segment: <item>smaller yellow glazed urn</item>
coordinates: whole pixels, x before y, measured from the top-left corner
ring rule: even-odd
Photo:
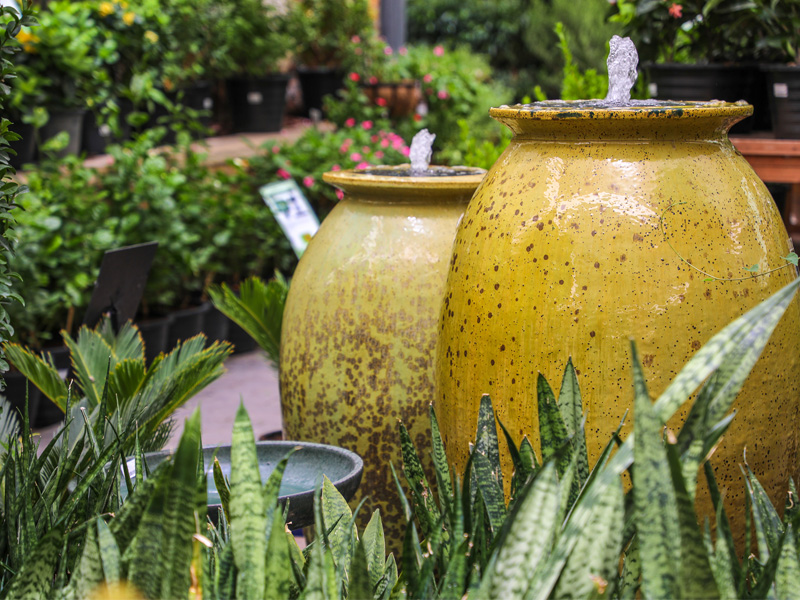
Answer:
[[[380,508],[390,550],[400,550],[405,526],[389,463],[402,467],[397,421],[403,421],[431,474],[428,408],[433,399],[433,367],[439,311],[457,223],[486,171],[460,168],[461,175],[448,175],[444,168],[431,167],[436,176],[404,177],[407,166],[325,173],[324,180],[342,189],[345,195],[326,218],[298,264],[287,299],[282,327],[280,381],[283,422],[287,438],[338,445],[358,453],[365,460],[362,481],[354,502],[369,498],[360,515],[368,519],[374,508]]]
[[[562,101],[554,104],[492,108],[490,114],[515,132],[513,140],[487,174],[468,207],[457,232],[441,317],[436,369],[437,385],[435,405],[447,450],[459,473],[464,467],[475,432],[480,397],[488,392],[499,417],[518,442],[527,434],[538,448],[536,381],[540,372],[556,390],[569,357],[577,369],[584,406],[589,457],[592,465],[634,400],[629,339],[637,343],[651,395],[657,398],[687,361],[713,334],[797,277],[796,269],[782,258],[793,250],[779,213],[766,188],[726,136],[731,125],[753,112],[749,105],[722,103],[677,103],[669,106],[596,109]],[[789,476],[797,471],[798,410],[800,401],[800,306],[795,298],[735,403],[736,417],[713,457],[720,488],[726,488],[727,509],[743,534],[744,486],[740,469],[745,445],[749,463],[776,504],[782,506]],[[698,495],[699,511],[714,516],[702,485]],[[677,429],[688,411],[688,403],[669,425]],[[506,451],[503,470],[511,473],[511,461]],[[757,276],[746,270],[754,265],[764,274]],[[633,425],[630,417],[623,434]]]

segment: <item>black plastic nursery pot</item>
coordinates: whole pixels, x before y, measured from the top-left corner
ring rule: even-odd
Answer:
[[[56,153],[57,157],[62,158],[69,155],[76,155],[80,153],[82,144],[83,122],[86,111],[84,109],[66,108],[48,108],[49,120],[40,130],[41,143],[43,144],[50,139],[62,132],[66,132],[69,136],[69,142],[64,148]]]
[[[305,116],[309,116],[312,109],[322,111],[325,97],[334,94],[343,87],[345,73],[341,70],[328,67],[297,67],[297,74],[301,89]]]
[[[216,101],[213,88],[210,82],[206,81],[198,81],[185,88],[183,94],[181,101],[182,105],[188,108],[202,113],[198,120],[200,124],[207,128],[211,128]]]
[[[209,301],[202,304],[173,312],[171,316],[167,346],[170,349],[174,348],[177,344],[193,337],[203,332],[206,314],[211,311],[211,305]]]
[[[233,132],[277,132],[281,129],[286,101],[286,90],[289,79],[289,75],[279,74],[256,78],[244,78],[228,79],[227,84],[227,92],[233,127]]]
[[[657,100],[698,101],[721,100],[732,102],[744,100],[754,106],[753,116],[738,123],[731,129],[730,134],[746,133],[754,129],[761,130],[769,130],[771,126],[769,103],[766,93],[765,75],[757,64],[689,64],[666,63],[644,65],[648,77],[650,96]]]
[[[783,65],[769,65],[763,67],[767,81],[766,89],[769,96],[773,125],[773,131],[776,137],[794,139],[800,138],[800,67]]]

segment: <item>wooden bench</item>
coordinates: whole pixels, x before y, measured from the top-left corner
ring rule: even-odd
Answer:
[[[796,248],[800,249],[800,140],[749,136],[735,136],[730,138],[732,143],[750,164],[758,176],[765,182],[789,184],[782,214],[785,226]]]

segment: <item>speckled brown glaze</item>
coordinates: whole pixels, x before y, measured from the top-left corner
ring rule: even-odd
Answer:
[[[439,311],[457,223],[485,171],[476,169],[472,175],[453,177],[396,177],[368,175],[368,171],[343,171],[324,174],[324,180],[344,190],[344,199],[330,212],[306,250],[293,277],[285,309],[281,341],[280,384],[284,425],[288,438],[333,444],[355,451],[364,458],[364,474],[354,505],[366,496],[369,500],[360,515],[366,518],[379,507],[385,524],[388,549],[398,551],[402,545],[404,523],[389,465],[393,462],[399,473],[402,464],[397,427],[398,420],[405,422],[426,466],[431,469],[428,408],[433,399],[433,367]]]
[[[756,263],[763,270],[788,264],[780,259],[792,249],[781,218],[765,186],[726,137],[729,126],[752,112],[751,106],[721,104],[652,109],[571,109],[532,111],[519,107],[491,109],[491,115],[514,130],[514,139],[487,175],[467,208],[457,233],[440,322],[435,405],[450,456],[463,468],[474,435],[480,396],[489,392],[499,416],[518,440],[539,430],[535,405],[536,376],[540,371],[557,391],[567,359],[573,357],[587,414],[589,460],[594,461],[633,401],[629,339],[636,340],[652,397],[659,395],[695,351],[724,326],[796,277],[794,266],[743,281],[708,281],[680,260],[676,252],[702,270],[727,280],[749,275],[744,269]],[[778,506],[782,506],[789,473],[795,470],[800,389],[800,306],[795,298],[734,406],[739,413],[713,459],[721,487],[727,487],[728,510],[742,533],[744,485],[739,467],[746,443],[748,461]],[[698,510],[709,514],[707,491],[698,492]],[[663,215],[665,229],[675,251],[669,247],[659,226]],[[677,428],[688,407],[669,424]],[[511,472],[510,460],[506,452],[504,467]]]

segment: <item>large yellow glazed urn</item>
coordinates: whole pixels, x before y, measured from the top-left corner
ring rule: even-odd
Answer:
[[[440,306],[457,223],[486,171],[465,168],[462,175],[448,175],[440,168],[432,167],[433,176],[412,177],[401,175],[408,167],[327,172],[323,179],[343,190],[345,196],[325,219],[297,266],[286,302],[281,339],[280,380],[283,421],[287,438],[334,444],[356,452],[364,459],[364,472],[355,503],[368,496],[367,504],[360,514],[368,518],[375,508],[380,508],[390,549],[400,550],[405,523],[389,463],[399,470],[402,465],[397,422],[403,420],[419,450],[430,448],[428,408],[433,399],[436,334]]]
[[[537,108],[526,106],[492,108],[490,114],[515,132],[510,145],[487,174],[468,207],[457,232],[441,316],[437,363],[436,409],[449,457],[463,470],[475,432],[480,396],[489,392],[499,417],[517,440],[532,433],[537,450],[536,380],[540,371],[557,391],[567,360],[572,357],[583,395],[589,456],[592,465],[633,401],[629,339],[636,341],[652,397],[657,397],[691,356],[718,330],[798,276],[795,269],[782,259],[792,247],[777,208],[764,185],[726,137],[731,125],[753,112],[748,104],[692,103],[646,108],[587,108],[562,102]],[[777,505],[782,506],[789,475],[795,473],[800,393],[800,308],[795,298],[735,404],[738,414],[712,459],[732,517],[742,525],[744,485],[739,467],[746,444],[748,461]],[[768,275],[751,277],[753,264],[762,272],[781,267]],[[708,499],[698,492],[699,510],[708,510]],[[688,405],[669,425],[677,426],[688,410]],[[512,467],[506,451],[503,469],[510,474]]]

